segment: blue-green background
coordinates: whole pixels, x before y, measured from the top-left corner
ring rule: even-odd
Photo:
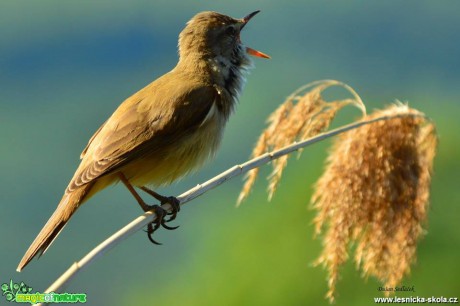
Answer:
[[[436,159],[427,237],[419,245],[417,262],[403,284],[415,287],[419,296],[460,296],[459,158],[460,104],[460,1],[388,1],[19,1],[0,2],[0,282],[23,281],[37,290],[43,290],[73,262],[79,259],[105,238],[140,214],[139,206],[122,186],[108,187],[81,208],[45,255],[38,261],[34,260],[20,275],[14,271],[29,244],[52,213],[77,165],[79,154],[94,131],[124,99],[175,65],[178,34],[190,17],[201,10],[216,10],[239,18],[257,9],[262,10],[241,35],[246,44],[271,55],[271,60],[255,59],[257,67],[251,74],[236,113],[230,120],[217,159],[196,174],[160,192],[178,194],[247,158],[264,125],[265,118],[297,87],[314,80],[334,78],[347,83],[356,89],[371,110],[399,99],[428,114],[437,123],[440,137],[439,153]],[[94,263],[71,283],[67,292],[87,292],[89,305],[327,305],[323,297],[327,290],[326,271],[310,266],[321,250],[321,242],[312,238],[313,211],[307,209],[313,183],[320,176],[328,142],[305,150],[300,160],[291,159],[278,192],[271,203],[266,202],[265,183],[261,178],[247,202],[238,210],[233,207],[242,183],[239,177],[184,207],[176,223],[182,226],[174,232],[160,231],[156,236],[165,246],[153,247],[142,232],[137,233]],[[343,269],[337,305],[372,305],[380,284],[373,279],[362,280],[349,262]],[[350,109],[338,118],[339,122],[351,121],[360,114]],[[262,173],[262,178],[268,174],[267,167]]]

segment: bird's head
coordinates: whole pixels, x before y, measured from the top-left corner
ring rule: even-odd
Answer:
[[[269,58],[269,56],[263,53],[245,46],[241,41],[240,36],[241,31],[253,16],[255,16],[259,11],[254,12],[241,19],[236,19],[216,12],[206,11],[197,14],[189,21],[179,37],[179,52],[181,60],[188,59],[190,55],[193,58],[216,59],[220,59],[225,62],[229,62],[237,66],[247,66],[251,64],[247,54],[264,58]]]

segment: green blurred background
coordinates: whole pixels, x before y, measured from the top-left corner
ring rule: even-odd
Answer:
[[[242,38],[246,44],[271,55],[271,60],[255,59],[256,65],[250,76],[236,113],[230,120],[218,157],[198,173],[160,192],[168,194],[178,194],[230,167],[247,159],[267,117],[288,94],[301,85],[319,79],[338,79],[354,87],[370,109],[379,108],[397,99],[410,102],[411,106],[427,113],[437,123],[440,137],[439,153],[436,159],[427,237],[420,242],[417,262],[403,284],[415,287],[419,296],[456,296],[460,295],[459,158],[460,29],[460,2],[456,1],[239,1],[16,1],[0,3],[0,192],[1,202],[0,225],[0,282],[23,281],[37,290],[43,290],[73,262],[79,259],[105,238],[140,214],[140,209],[124,187],[116,186],[101,192],[79,210],[45,256],[32,262],[20,275],[14,271],[26,249],[53,211],[78,163],[78,157],[90,136],[124,99],[174,66],[177,59],[177,37],[187,20],[201,10],[216,10],[239,18],[257,9],[263,10],[244,31]],[[328,305],[324,298],[327,288],[325,270],[310,266],[321,250],[321,242],[312,238],[314,212],[307,209],[313,183],[320,176],[329,141],[305,150],[300,160],[291,159],[279,189],[272,202],[266,200],[264,177],[270,170],[265,167],[254,191],[241,208],[235,209],[235,203],[242,181],[238,178],[208,193],[185,207],[176,222],[181,228],[173,232],[160,231],[156,236],[163,246],[153,246],[142,232],[137,233],[94,263],[71,283],[66,292],[87,292],[90,305]],[[342,278],[338,286],[338,305],[372,305],[374,296],[382,296],[374,279],[363,280],[349,262],[342,270]],[[347,110],[334,125],[352,120],[360,114],[357,110]]]

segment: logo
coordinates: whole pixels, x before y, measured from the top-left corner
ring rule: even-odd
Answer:
[[[86,294],[80,293],[57,293],[53,292],[47,293],[42,293],[38,292],[32,293],[33,288],[27,285],[23,282],[19,283],[14,283],[11,279],[9,283],[3,283],[1,286],[2,294],[8,302],[25,303],[35,304],[38,303],[86,303]]]

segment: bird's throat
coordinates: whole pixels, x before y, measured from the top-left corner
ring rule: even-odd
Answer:
[[[238,100],[240,94],[243,88],[246,81],[246,75],[248,71],[252,66],[252,62],[247,56],[241,57],[235,57],[231,59],[218,55],[208,60],[208,64],[211,71],[212,78],[215,84],[224,89],[234,98],[232,99]]]

